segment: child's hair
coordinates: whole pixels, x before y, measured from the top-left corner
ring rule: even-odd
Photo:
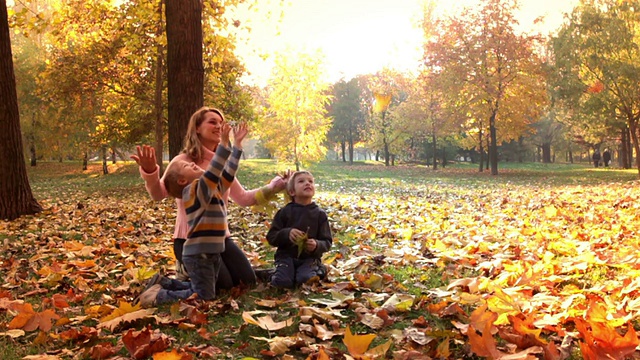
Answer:
[[[295,179],[299,176],[303,174],[309,175],[309,176],[313,177],[313,175],[308,171],[305,170],[301,171],[297,171],[293,173],[288,181],[286,186],[287,194],[292,201],[295,197],[291,195],[291,192],[293,192],[295,188]]]
[[[180,184],[179,182],[183,177],[180,171],[180,166],[172,166],[179,162],[175,162],[170,164],[167,168],[163,177],[163,181],[168,194],[175,198],[182,199],[182,193],[187,184]]]

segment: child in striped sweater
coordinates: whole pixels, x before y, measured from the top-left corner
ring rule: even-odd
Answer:
[[[225,238],[227,231],[227,212],[222,196],[233,182],[242,152],[242,142],[248,133],[248,127],[244,122],[233,129],[234,141],[233,150],[225,147],[229,142],[231,125],[224,123],[221,134],[221,141],[206,171],[204,171],[193,162],[181,161],[172,162],[166,170],[164,185],[170,195],[174,197],[181,197],[185,206],[189,228],[187,239],[184,245],[182,260],[190,276],[190,281],[180,281],[157,274],[153,276],[138,299],[142,307],[149,307],[164,303],[185,299],[196,293],[200,299],[210,300],[216,297],[215,287],[221,263],[221,254],[225,249]]]

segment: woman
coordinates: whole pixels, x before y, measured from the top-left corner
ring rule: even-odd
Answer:
[[[173,158],[171,162],[183,160],[196,163],[200,167],[205,169],[213,157],[215,149],[220,141],[222,124],[225,122],[223,113],[218,109],[206,107],[202,107],[191,116],[185,137],[184,146],[182,153]],[[247,257],[235,243],[228,232],[225,241],[225,251],[221,254],[222,262],[217,284],[219,289],[229,289],[242,283],[249,285],[256,283],[256,276]],[[148,146],[137,147],[137,154],[130,157],[138,163],[140,173],[145,182],[145,186],[152,199],[159,201],[169,196],[165,187],[163,179],[159,179],[159,168],[156,163],[155,149]],[[226,204],[230,198],[240,206],[249,206],[264,203],[272,195],[286,188],[286,174],[285,178],[277,176],[267,185],[261,188],[252,190],[245,190],[236,177],[228,192],[223,195]],[[176,267],[178,280],[186,280],[188,276],[182,263],[182,249],[187,236],[188,228],[187,219],[184,206],[181,199],[176,199],[177,211],[176,223],[173,238],[173,249],[177,260]]]

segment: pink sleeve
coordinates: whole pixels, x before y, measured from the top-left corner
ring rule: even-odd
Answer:
[[[159,167],[156,165],[155,171],[151,173],[146,173],[140,166],[139,171],[141,176],[145,182],[145,187],[151,198],[156,201],[159,201],[168,197],[168,194],[164,186],[164,182],[160,181],[159,176]]]
[[[255,195],[260,189],[249,190],[245,190],[236,177],[231,185],[229,193],[229,197],[237,204],[244,207],[251,206],[256,204],[256,199]]]

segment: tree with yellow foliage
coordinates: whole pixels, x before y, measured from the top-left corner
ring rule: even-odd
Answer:
[[[274,68],[267,86],[267,98],[263,113],[258,122],[257,127],[263,146],[271,152],[277,159],[295,164],[297,171],[304,164],[321,160],[326,156],[325,138],[330,126],[330,120],[327,116],[326,105],[330,98],[328,90],[330,86],[323,78],[322,56],[318,53],[314,55],[304,53],[294,54],[290,51],[276,55]]]

